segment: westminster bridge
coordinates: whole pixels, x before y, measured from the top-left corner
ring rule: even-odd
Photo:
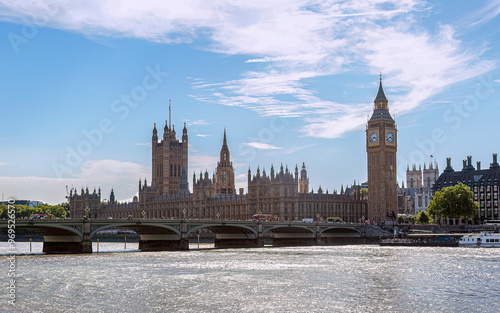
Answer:
[[[386,237],[388,233],[375,226],[362,224],[291,222],[232,221],[224,220],[194,220],[180,219],[176,220],[154,219],[84,219],[15,219],[15,229],[27,229],[44,236],[43,252],[50,253],[92,253],[92,239],[97,237],[99,231],[117,229],[134,231],[140,236],[138,248],[142,251],[176,251],[189,249],[189,237],[195,236],[204,230],[212,232],[215,236],[215,248],[225,248],[264,247],[264,238],[272,238],[272,246],[302,246],[377,242],[380,236]],[[8,228],[8,220],[0,220],[0,228]]]

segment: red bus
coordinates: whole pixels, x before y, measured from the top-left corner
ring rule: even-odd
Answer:
[[[252,220],[255,221],[275,221],[276,219],[270,214],[255,214],[252,216]]]
[[[30,218],[31,219],[50,219],[50,216],[48,214],[44,213],[35,213],[37,214],[33,214]]]

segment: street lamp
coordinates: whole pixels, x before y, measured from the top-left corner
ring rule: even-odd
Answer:
[[[85,216],[83,217],[88,218],[89,216],[89,207],[86,207],[85,210]]]
[[[318,212],[317,215],[316,215],[318,219],[320,218],[320,214]]]
[[[276,214],[274,217],[275,222],[276,221],[278,221],[278,216]]]
[[[216,214],[217,219],[220,219],[220,214],[218,211]]]
[[[186,214],[187,210],[185,208],[183,209],[184,219],[186,218]]]
[[[140,213],[142,214],[142,218],[145,218],[145,214],[146,212],[144,210]]]

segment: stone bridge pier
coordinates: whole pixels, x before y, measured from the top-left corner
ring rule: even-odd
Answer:
[[[44,239],[44,242],[42,252],[50,254],[83,253],[92,253],[92,243],[90,237],[90,220],[86,219],[77,226],[69,226],[56,224],[51,226],[35,225],[32,221],[22,228],[34,231],[42,235]]]

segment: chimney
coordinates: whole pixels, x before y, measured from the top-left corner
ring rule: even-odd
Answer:
[[[466,170],[467,168],[467,161],[465,158],[463,161],[463,166],[462,170]]]
[[[474,170],[474,168],[472,164],[472,158],[471,156],[467,156],[467,169],[470,170]]]
[[[477,170],[481,170],[481,162],[479,161],[477,161]]]
[[[493,155],[493,163],[490,164],[490,168],[498,168],[499,166],[498,162],[497,161],[497,155],[495,152]]]
[[[452,172],[454,171],[451,165],[451,158],[447,158],[446,161],[447,161],[447,165],[444,171],[445,172]]]

